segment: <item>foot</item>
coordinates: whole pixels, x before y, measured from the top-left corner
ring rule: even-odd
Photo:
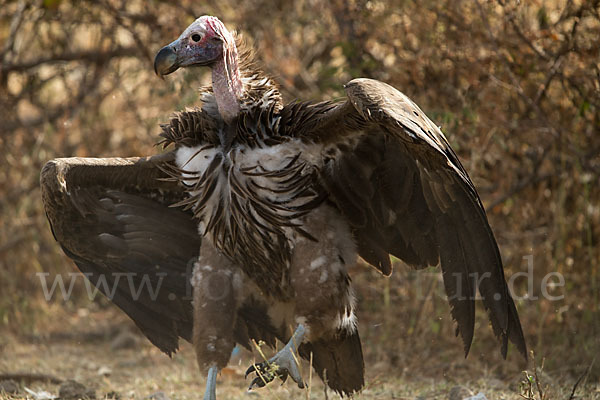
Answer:
[[[284,348],[267,361],[250,366],[246,372],[245,377],[255,371],[257,375],[250,385],[248,390],[252,390],[255,387],[263,387],[278,377],[285,383],[289,375],[297,383],[299,388],[304,388],[304,384],[299,369],[297,359],[297,349],[304,337],[305,329],[301,323],[297,328],[289,342],[284,347]]]
[[[204,400],[216,400],[216,379],[218,371],[217,367],[214,366],[209,369],[208,374],[205,393],[203,399]]]

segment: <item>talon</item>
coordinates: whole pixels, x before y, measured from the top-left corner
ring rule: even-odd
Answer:
[[[279,373],[270,371],[268,362],[261,362],[263,363],[254,364],[249,367],[246,372],[245,377],[254,372],[258,376],[254,378],[249,387],[248,390],[251,390],[255,387],[263,387],[267,384],[271,382],[277,376],[279,376]]]
[[[257,365],[253,364],[246,370],[245,374],[245,378],[246,380],[247,376],[253,372],[256,372],[256,366]]]
[[[245,378],[246,380],[247,376],[254,372],[260,375],[264,375],[267,373],[269,364],[266,362],[261,362],[263,363],[253,364],[246,370],[245,374]]]
[[[282,382],[281,383],[282,386],[286,381],[289,375],[286,371],[282,371],[284,372],[278,372],[278,375]]]
[[[268,383],[273,379],[268,379],[267,377],[263,376],[259,376],[255,378],[254,378],[250,385],[248,389],[249,391],[251,390],[255,387],[259,387],[260,388],[265,387],[267,383]]]
[[[255,377],[257,378],[254,378],[249,388],[249,390],[251,390],[255,387],[264,387],[265,385],[261,378],[259,377]]]

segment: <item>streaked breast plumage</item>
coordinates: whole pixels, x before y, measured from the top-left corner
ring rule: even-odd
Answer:
[[[302,229],[302,218],[322,202],[323,197],[318,180],[318,164],[314,162],[320,152],[320,146],[303,144],[298,140],[292,140],[287,143],[268,147],[233,146],[229,151],[224,151],[223,147],[210,145],[180,146],[176,153],[176,161],[182,181],[190,196],[180,204],[192,209],[199,222],[199,233],[210,238],[217,248],[229,257],[247,268],[250,275],[267,277],[266,281],[258,283],[262,290],[279,290],[279,296],[286,297],[285,289],[289,278],[287,272],[295,241],[299,236],[312,239],[311,234]]]

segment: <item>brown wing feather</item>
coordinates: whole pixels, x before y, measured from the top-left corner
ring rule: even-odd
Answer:
[[[53,160],[45,165],[41,174],[41,182],[43,202],[54,236],[66,253],[93,284],[129,315],[148,338],[163,351],[169,354],[177,350],[179,336],[190,341],[192,326],[192,310],[187,285],[191,260],[198,256],[201,241],[195,224],[189,214],[167,206],[182,198],[183,193],[176,183],[158,180],[166,177],[160,167],[171,160],[171,154],[150,158],[128,158],[90,159],[74,158]],[[148,290],[148,285],[155,289],[154,293]]]
[[[69,158],[52,160],[45,165],[41,174],[41,185],[44,207],[54,235],[65,253],[95,286],[130,317],[153,344],[169,355],[176,351],[180,337],[190,341],[192,336],[192,293],[189,285],[193,262],[198,257],[201,241],[192,213],[171,206],[187,197],[178,183],[168,178],[172,168],[173,152],[148,158]],[[245,305],[239,310],[237,322],[233,333],[238,343],[250,348],[250,339],[274,344],[274,329],[265,313],[254,305]],[[154,291],[148,292],[148,284]]]
[[[389,253],[418,268],[441,264],[446,291],[467,353],[472,341],[474,325],[474,295],[478,288],[490,318],[494,332],[502,341],[502,354],[506,355],[507,340],[511,340],[526,357],[526,346],[515,306],[508,291],[498,248],[479,197],[465,170],[438,127],[406,96],[389,85],[371,79],[356,79],[346,85],[348,101],[324,112],[303,128],[301,136],[333,147],[336,151],[328,151],[322,178],[332,199],[347,218],[355,232],[359,253],[364,259],[387,275],[391,273]]]

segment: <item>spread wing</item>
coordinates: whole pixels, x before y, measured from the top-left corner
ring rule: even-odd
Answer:
[[[184,193],[176,183],[162,180],[167,175],[160,170],[173,159],[171,153],[149,158],[69,158],[50,161],[41,170],[41,184],[44,206],[54,235],[64,251],[95,286],[131,317],[144,334],[161,350],[169,354],[178,350],[178,337],[191,340],[192,320],[191,290],[188,286],[193,261],[198,256],[201,242],[196,225],[188,213],[168,206],[184,198]]]
[[[325,111],[304,128],[303,137],[326,144],[323,178],[332,198],[352,227],[361,257],[387,275],[391,274],[390,254],[417,268],[441,264],[445,289],[467,353],[472,342],[475,311],[474,299],[478,288],[489,315],[494,332],[502,341],[502,354],[506,356],[508,340],[512,341],[526,358],[526,347],[516,308],[507,288],[500,254],[481,202],[472,182],[440,130],[409,98],[389,85],[371,79],[355,79],[346,84],[348,100],[334,108],[325,104]]]

